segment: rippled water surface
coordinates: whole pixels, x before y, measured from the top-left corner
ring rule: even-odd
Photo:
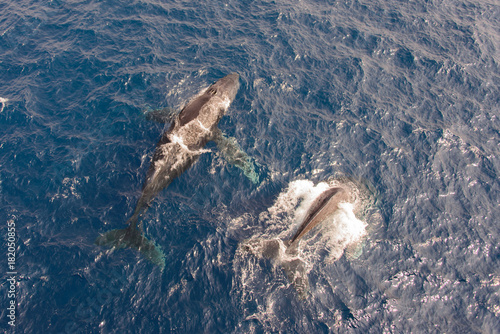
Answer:
[[[6,0],[0,2],[0,213],[6,255],[9,223],[16,226],[15,298],[9,297],[8,256],[1,261],[0,328],[14,334],[7,307],[15,299],[16,333],[500,333],[500,230],[499,225],[500,119],[500,6],[498,1],[349,1],[256,1],[70,0],[66,1]],[[257,185],[224,159],[213,142],[199,160],[156,198],[143,219],[146,235],[161,247],[167,259],[163,272],[132,250],[109,250],[92,244],[100,233],[124,227],[137,202],[155,146],[166,126],[146,120],[145,111],[166,107],[180,109],[193,96],[229,72],[239,72],[241,87],[219,127],[255,161],[260,179]],[[305,237],[294,260],[283,252],[286,240],[294,234],[312,201],[329,185],[349,186],[354,200]],[[295,262],[310,285],[304,298],[291,283],[285,267]]]

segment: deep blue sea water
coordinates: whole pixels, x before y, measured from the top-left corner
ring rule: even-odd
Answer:
[[[2,236],[0,267],[0,329],[12,333],[500,333],[500,132],[500,4],[494,0],[365,1],[293,0],[260,1],[72,0],[1,0],[0,7],[0,216]],[[196,164],[156,197],[143,220],[147,235],[163,249],[167,259],[163,272],[132,250],[109,251],[92,243],[99,234],[123,226],[134,209],[155,145],[166,126],[146,120],[144,111],[165,107],[180,109],[192,96],[229,72],[239,72],[241,87],[219,127],[236,141],[257,164],[261,182],[255,184],[223,159],[212,142]],[[308,236],[299,255],[306,265],[311,290],[307,299],[300,299],[277,261],[241,250],[244,242],[291,237],[309,202],[324,188],[325,182],[349,184],[356,188],[356,204]],[[15,267],[8,268],[8,226],[16,226]],[[9,325],[9,301],[16,302],[15,327]],[[14,298],[9,297],[11,275],[16,279]]]

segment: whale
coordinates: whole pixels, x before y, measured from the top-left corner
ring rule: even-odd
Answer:
[[[290,253],[295,251],[301,238],[302,238],[311,230],[336,212],[339,208],[339,203],[348,202],[350,196],[347,190],[342,187],[330,187],[319,195],[313,202],[309,208],[303,221],[296,232],[291,239],[286,242],[287,246],[287,252]]]
[[[317,226],[326,221],[337,213],[340,208],[340,203],[348,203],[352,201],[351,194],[349,190],[345,187],[339,186],[330,186],[316,197],[308,208],[304,218],[300,221],[299,226],[290,239],[272,239],[268,240],[256,239],[252,239],[244,241],[241,246],[244,251],[259,255],[265,258],[276,260],[282,268],[287,278],[297,292],[299,299],[306,299],[310,288],[307,273],[307,265],[303,259],[299,256],[299,249],[300,241]]]
[[[287,247],[285,251],[285,257],[290,259],[281,263],[283,269],[288,279],[292,284],[297,292],[300,299],[306,299],[309,289],[309,281],[306,272],[305,263],[298,256],[298,247],[301,239],[309,233],[314,228],[334,215],[339,208],[339,203],[345,203],[350,201],[350,194],[344,187],[330,187],[323,192],[313,201],[306,214],[304,219],[295,233],[292,238],[283,242]]]
[[[234,139],[224,137],[223,133],[216,127],[234,99],[239,88],[239,74],[231,73],[220,79],[191,99],[174,118],[168,130],[163,133],[157,144],[143,184],[141,195],[136,204],[133,214],[127,221],[128,228],[112,230],[101,235],[95,240],[95,244],[115,249],[126,248],[132,248],[137,250],[147,259],[163,269],[165,265],[165,256],[160,247],[144,235],[141,218],[147,210],[154,198],[176,178],[193,165],[203,153],[208,152],[204,147],[211,140],[215,141],[225,155],[233,154],[227,159],[243,170],[248,177],[255,181],[256,175],[252,162],[236,143]]]

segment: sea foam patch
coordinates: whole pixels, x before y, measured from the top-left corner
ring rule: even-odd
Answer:
[[[1,107],[0,112],[3,112],[3,110],[5,106],[6,102],[10,101],[6,98],[0,97],[0,102],[2,106]]]

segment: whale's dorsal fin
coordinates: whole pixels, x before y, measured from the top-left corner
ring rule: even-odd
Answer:
[[[231,137],[226,137],[219,128],[215,128],[212,139],[216,144],[219,150],[228,163],[237,167],[242,170],[246,177],[247,177],[255,184],[259,182],[259,176],[255,170],[255,166],[252,160],[242,149],[237,142],[235,138]]]
[[[177,115],[178,113],[175,109],[166,107],[166,108],[150,110],[146,110],[144,113],[146,120],[161,123],[171,123]]]

